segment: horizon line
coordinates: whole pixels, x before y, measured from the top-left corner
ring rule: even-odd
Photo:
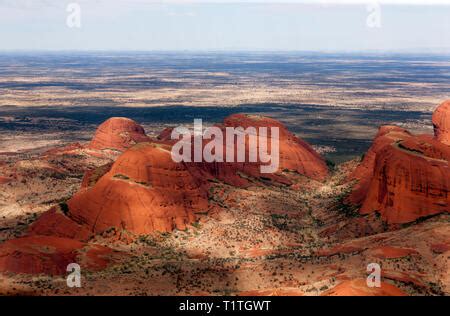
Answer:
[[[443,47],[441,48],[393,49],[385,50],[381,49],[343,50],[338,49],[334,50],[318,50],[312,49],[308,50],[286,49],[275,49],[271,50],[263,49],[194,49],[128,49],[124,50],[120,49],[0,49],[0,54],[5,53],[67,53],[71,52],[76,53],[94,53],[98,52],[127,53],[207,53],[344,53],[348,54],[369,53],[383,53],[418,54],[441,54],[443,55],[450,54],[450,47]]]

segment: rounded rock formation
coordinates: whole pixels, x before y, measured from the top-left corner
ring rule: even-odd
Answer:
[[[189,163],[195,168],[200,169],[209,174],[214,178],[234,186],[245,187],[262,181],[267,183],[287,185],[292,184],[288,177],[283,173],[288,171],[297,173],[318,181],[324,180],[328,173],[328,168],[324,160],[310,145],[289,132],[281,122],[264,116],[243,114],[234,114],[224,119],[223,124],[216,124],[214,128],[219,128],[222,133],[222,151],[223,161],[205,162],[207,161]],[[269,162],[261,160],[260,150],[271,156],[271,150],[272,143],[278,145],[279,149],[278,161],[273,163],[274,170],[265,171],[264,168],[272,164],[272,157],[268,157]],[[157,137],[161,143],[173,145],[178,141],[170,138],[172,129],[166,129]],[[250,145],[252,136],[257,136],[256,145],[253,149],[256,154],[256,160],[250,160]],[[279,139],[272,138],[271,127],[278,127]],[[208,139],[201,139],[202,151],[212,141]],[[266,128],[266,135],[260,134],[260,128]],[[244,139],[242,148],[238,143],[238,139]],[[194,146],[191,146],[191,158],[194,157]],[[232,144],[227,143],[227,138],[234,139]],[[227,155],[231,152],[232,161],[228,160]],[[261,144],[268,145],[261,149]],[[190,142],[194,143],[194,136]],[[243,155],[239,160],[238,155]]]
[[[368,192],[371,179],[372,179],[375,166],[375,160],[378,152],[387,145],[394,143],[397,141],[409,138],[411,135],[408,131],[402,128],[395,126],[385,125],[387,126],[381,126],[371,146],[368,150],[361,162],[354,171],[350,175],[347,179],[347,181],[356,181],[351,193],[347,199],[351,204],[358,205],[362,204]]]
[[[253,127],[257,130],[262,127],[268,127],[268,138],[271,138],[270,127],[276,127],[279,131],[279,151],[280,155],[278,173],[287,170],[296,172],[312,179],[321,181],[325,179],[328,173],[328,168],[322,157],[306,142],[297,137],[293,134],[280,122],[274,119],[257,115],[239,114],[235,114],[224,119],[224,127],[241,127],[245,129]],[[268,147],[270,150],[270,141],[268,140]]]
[[[446,145],[450,146],[450,100],[447,100],[440,105],[434,112],[432,118],[433,126],[436,139]]]
[[[75,222],[93,233],[100,233],[110,228],[114,227],[132,232],[136,234],[146,234],[156,231],[164,232],[171,231],[176,228],[185,229],[186,225],[196,220],[195,212],[206,212],[208,207],[208,190],[207,183],[200,172],[190,169],[185,164],[173,162],[170,153],[170,147],[161,144],[151,143],[141,143],[131,148],[119,157],[108,172],[104,175],[91,187],[82,189],[67,202],[68,208],[67,216]],[[35,226],[35,230],[40,228]]]
[[[357,181],[346,201],[354,205],[362,205],[359,213],[364,214],[375,212],[380,213],[384,221],[390,224],[399,224],[412,222],[421,218],[450,211],[450,170],[449,166],[450,158],[450,146],[448,146],[449,117],[450,101],[446,101],[437,108],[433,115],[433,123],[435,131],[435,137],[428,135],[412,135],[404,129],[389,126],[381,127],[378,134],[363,160],[347,180],[353,180]]]
[[[122,117],[112,117],[104,122],[98,127],[94,136],[87,149],[102,150],[106,150],[104,149],[123,151],[137,143],[149,141],[142,126],[130,119]]]
[[[365,214],[376,211],[380,213],[383,219],[390,224],[398,224],[411,222],[420,218],[449,211],[450,207],[450,169],[449,165],[450,157],[450,148],[428,136],[416,136],[387,145],[377,152],[373,176],[370,182],[367,195],[359,212]]]

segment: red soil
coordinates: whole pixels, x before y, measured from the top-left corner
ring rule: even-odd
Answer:
[[[90,149],[100,150],[109,149],[123,151],[137,143],[142,142],[149,141],[142,126],[130,119],[121,117],[113,117],[104,122],[98,127],[94,137],[88,147]]]
[[[28,232],[29,235],[58,236],[58,237],[69,238],[86,241],[93,235],[91,231],[85,226],[76,222],[62,212],[58,206],[55,206],[43,214],[29,227]]]
[[[6,184],[12,181],[12,179],[8,177],[6,177],[0,176],[0,185],[2,184]]]
[[[368,287],[365,279],[356,279],[342,282],[333,288],[323,293],[322,292],[322,296],[407,296],[404,292],[392,285],[381,281],[381,287]]]
[[[382,259],[390,259],[406,257],[406,256],[418,254],[417,250],[406,248],[401,248],[389,246],[381,246],[369,250],[369,254],[375,257]]]
[[[83,268],[90,270],[97,270],[105,268],[108,263],[108,256],[111,252],[108,248],[96,245],[92,246],[88,246],[83,243],[72,239],[43,236],[33,236],[20,238],[10,240],[0,244],[0,272],[7,272],[30,274],[42,274],[58,275],[65,274],[67,265],[71,263],[83,263]]]
[[[260,290],[244,291],[239,293],[238,295],[241,296],[302,296],[305,294],[297,288],[292,288],[288,287],[286,288],[280,288],[266,289]]]

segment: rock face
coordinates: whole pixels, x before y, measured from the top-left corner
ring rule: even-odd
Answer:
[[[261,116],[241,114],[235,114],[226,118],[223,123],[215,126],[222,130],[224,139],[223,156],[225,157],[229,151],[234,153],[234,162],[195,163],[197,166],[209,173],[215,178],[226,183],[236,186],[247,186],[256,180],[262,180],[287,185],[291,184],[290,179],[281,173],[289,171],[301,174],[312,179],[320,181],[324,180],[328,173],[328,169],[323,159],[314,150],[310,145],[289,132],[283,124],[273,119]],[[256,147],[256,152],[259,153],[261,144],[267,144],[267,154],[271,153],[272,136],[270,130],[271,127],[277,127],[279,131],[279,136],[278,141],[273,143],[279,145],[279,155],[278,168],[271,172],[262,172],[261,167],[270,165],[270,163],[264,162],[258,153],[257,161],[253,162],[249,161],[250,143],[250,137],[246,135],[245,142],[245,162],[237,162],[238,148],[236,143],[233,147],[227,146],[225,140],[231,132],[226,128],[239,128],[240,126],[244,131],[248,128],[255,128],[254,132],[246,134],[251,135],[259,136],[260,141]],[[259,133],[259,127],[267,127],[267,135],[263,135]],[[204,146],[210,141],[203,142]]]
[[[377,210],[388,223],[407,223],[423,217],[449,211],[450,207],[450,170],[449,166],[450,156],[450,148],[426,136],[421,137],[417,136],[401,141],[386,146],[377,153],[375,165],[374,174],[370,183],[368,192],[360,211],[363,215]]]
[[[449,146],[450,146],[450,100],[447,100],[440,105],[435,111],[432,118],[435,135],[436,139],[441,142]]]
[[[200,175],[196,176],[194,171],[189,170],[186,165],[173,162],[170,153],[170,148],[163,145],[152,143],[143,143],[135,146],[119,157],[108,172],[90,189],[77,193],[68,203],[70,215],[77,221],[86,225],[94,232],[100,232],[113,226],[125,229],[140,234],[145,234],[154,231],[170,231],[176,228],[185,230],[186,224],[195,222],[195,212],[206,212],[208,205],[207,184]]]
[[[100,233],[113,227],[126,230],[138,234],[146,234],[156,231],[164,232],[171,231],[176,228],[185,229],[186,225],[196,220],[195,212],[206,212],[208,208],[208,185],[201,171],[189,168],[186,164],[173,162],[170,153],[170,146],[154,143],[142,143],[133,147],[120,156],[110,169],[91,187],[83,188],[67,202],[68,210],[66,217],[70,219],[72,223],[59,219],[55,221],[55,216],[62,216],[56,213],[35,223],[32,228],[32,232],[38,232],[42,234],[48,231],[47,226],[51,223],[60,222],[59,227],[54,227],[52,231],[58,231],[68,237],[66,232],[73,231],[76,225],[83,227],[69,237],[82,239],[88,235],[82,232]]]
[[[113,150],[123,151],[137,143],[142,142],[149,141],[142,126],[130,119],[122,117],[114,117],[109,119],[100,125],[88,147],[89,149],[100,150],[110,149]]]
[[[377,211],[387,223],[394,224],[408,223],[423,217],[450,211],[450,169],[449,165],[450,157],[450,147],[445,143],[449,112],[450,108],[447,102],[438,107],[433,116],[436,134],[435,139],[430,135],[413,135],[402,129],[395,127],[382,127],[364,159],[349,179],[358,181],[348,199],[351,204],[362,204],[360,213],[365,214]]]
[[[278,172],[285,170],[293,171],[316,180],[324,180],[328,173],[328,168],[325,162],[322,158],[310,145],[293,134],[279,121],[266,117],[254,115],[240,114],[235,114],[228,117],[224,120],[224,127],[241,127],[245,129],[249,127],[254,127],[257,129],[261,127],[277,127],[279,130],[279,149],[280,155]],[[270,144],[270,140],[266,143]]]
[[[369,250],[370,255],[381,259],[395,259],[418,254],[418,252],[414,249],[408,248],[404,248],[388,246],[379,246]]]
[[[404,129],[396,126],[381,126],[374,140],[372,145],[364,156],[364,158],[355,170],[347,179],[347,181],[357,181],[348,199],[349,202],[356,205],[362,204],[368,192],[370,183],[373,176],[375,165],[376,156],[379,151],[387,145],[394,143],[397,141],[411,137],[410,133]]]
[[[68,216],[67,211],[63,212],[59,206],[55,206],[40,216],[28,229],[28,234],[34,236],[54,236],[87,241],[94,233],[86,226],[78,223]]]
[[[7,272],[30,274],[43,274],[57,275],[66,274],[67,265],[71,263],[83,263],[83,268],[90,270],[98,270],[106,267],[108,263],[108,256],[112,253],[109,249],[105,247],[97,245],[87,245],[83,243],[72,239],[43,236],[33,236],[13,239],[0,244],[0,272]]]
[[[234,162],[201,162],[193,163],[194,166],[210,174],[212,177],[231,185],[242,187],[248,186],[256,181],[263,180],[275,183],[287,185],[291,184],[290,179],[281,173],[288,171],[298,173],[315,180],[320,181],[324,180],[328,173],[328,167],[323,159],[309,144],[290,133],[282,123],[276,120],[266,117],[254,115],[242,114],[234,114],[224,119],[223,123],[214,126],[221,130],[223,135],[223,156],[225,161],[228,152],[233,152]],[[249,136],[245,137],[245,162],[238,162],[237,158],[238,152],[238,148],[237,144],[231,147],[227,146],[226,142],[227,136],[232,132],[228,132],[227,128],[241,128],[245,131],[249,131],[246,135],[259,136],[262,143],[267,144],[268,154],[271,153],[272,136],[270,132],[270,127],[277,127],[279,131],[279,138],[277,143],[279,147],[279,157],[278,168],[272,172],[266,173],[261,171],[261,166],[266,166],[271,164],[261,160],[259,153],[256,162],[249,161],[250,141]],[[172,129],[168,128],[161,132],[157,138],[160,142],[173,145],[177,140],[171,140],[171,135]],[[259,134],[259,128],[266,127],[268,134],[266,135]],[[203,150],[211,140],[202,140]],[[260,144],[259,141],[256,147],[256,152],[260,151]],[[255,128],[255,131],[250,133],[249,128]],[[190,157],[194,156],[193,149]]]

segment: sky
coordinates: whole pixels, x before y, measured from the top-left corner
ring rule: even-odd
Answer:
[[[441,52],[450,53],[450,0],[286,0],[282,2],[273,0],[199,0],[195,1],[155,0],[0,0],[0,51],[17,50],[125,50],[152,51],[156,50],[197,51],[223,50],[228,51],[248,50],[253,51],[339,51],[349,52],[370,51],[427,52]],[[75,11],[66,11],[70,3],[77,3],[80,15],[74,15]]]

